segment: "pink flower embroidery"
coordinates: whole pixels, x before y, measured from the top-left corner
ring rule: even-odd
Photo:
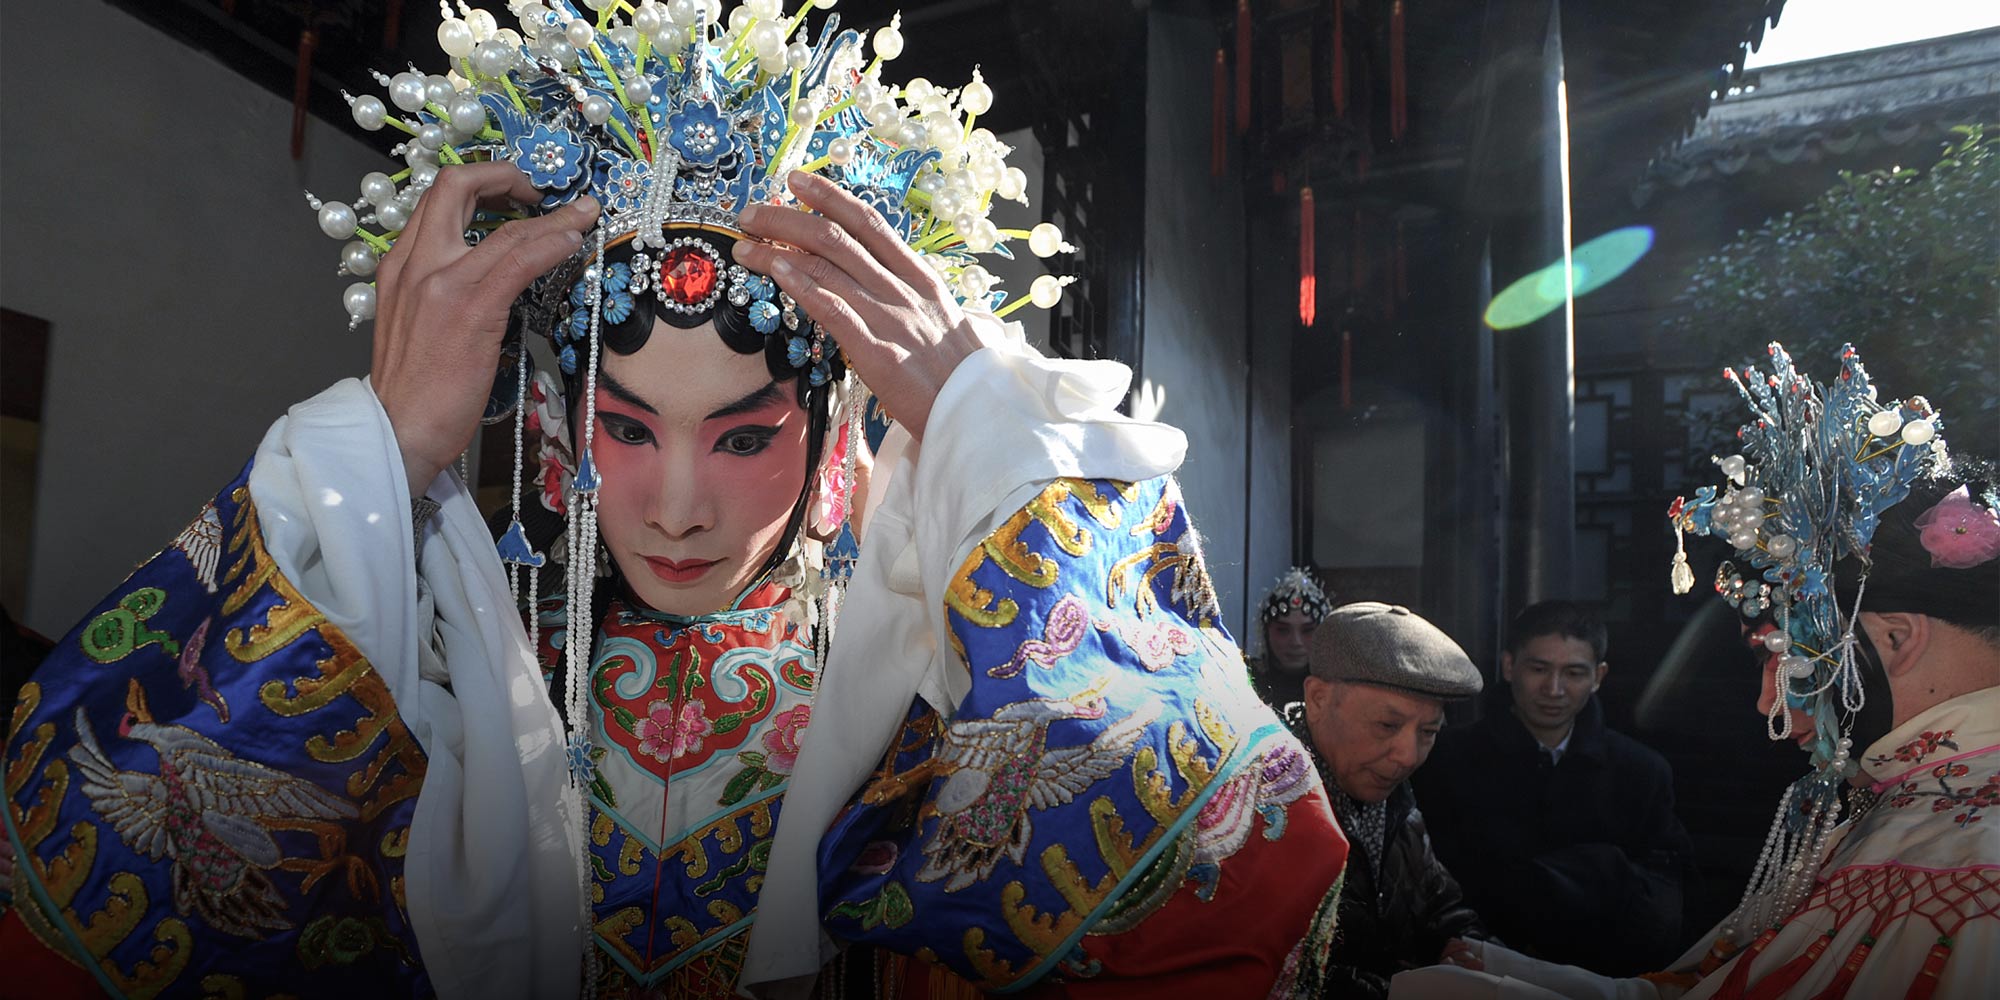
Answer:
[[[1193,636],[1184,628],[1169,621],[1127,622],[1121,630],[1124,637],[1138,655],[1144,668],[1150,672],[1157,672],[1172,665],[1177,658],[1195,651],[1196,645]]]
[[[1920,531],[1920,542],[1931,556],[1933,568],[1967,569],[1985,563],[2000,555],[2000,514],[1991,508],[1973,502],[1966,487],[1960,486],[1913,522]]]
[[[677,722],[675,706],[666,698],[649,703],[646,716],[638,720],[635,732],[640,741],[640,751],[658,761],[668,762],[699,751],[703,740],[711,728],[700,701],[691,701],[680,707]]]
[[[790,775],[795,769],[802,737],[810,722],[810,705],[799,705],[777,715],[772,721],[771,727],[762,735],[762,743],[766,751],[765,769],[777,775]]]
[[[646,716],[638,720],[635,732],[640,741],[640,751],[662,762],[669,762],[673,755],[674,708],[668,699],[659,699],[648,705]]]
[[[1896,761],[1916,763],[1935,753],[1941,746],[1955,751],[1959,746],[1954,742],[1955,730],[1925,731],[1918,737],[1898,747],[1889,755],[1877,755],[1870,760],[1877,764],[1886,764]]]
[[[1087,608],[1075,595],[1066,595],[1050,610],[1040,638],[1027,639],[1022,642],[1009,662],[988,670],[989,676],[1002,679],[1016,677],[1031,663],[1052,670],[1057,660],[1074,652],[1079,647],[1091,624]]]
[[[703,739],[711,730],[711,726],[705,715],[702,702],[695,700],[683,705],[680,712],[679,726],[674,753],[675,758],[698,753],[702,747]]]

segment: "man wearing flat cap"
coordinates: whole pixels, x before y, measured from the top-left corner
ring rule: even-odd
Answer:
[[[1483,679],[1465,652],[1441,630],[1403,607],[1363,601],[1334,608],[1312,636],[1303,705],[1294,707],[1290,724],[1313,753],[1351,847],[1338,914],[1338,932],[1325,997],[1387,997],[1389,976],[1404,969],[1452,961],[1465,949],[1459,939],[1488,937],[1477,915],[1464,905],[1460,887],[1434,856],[1408,778],[1427,758],[1444,721],[1444,703],[1477,695]]]

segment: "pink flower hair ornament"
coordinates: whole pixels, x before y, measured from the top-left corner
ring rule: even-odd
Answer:
[[[1930,555],[1932,568],[1966,569],[1978,566],[2000,556],[2000,513],[1991,508],[1974,502],[1967,488],[1962,485],[1916,519],[1914,525],[1920,530],[1919,541]]]

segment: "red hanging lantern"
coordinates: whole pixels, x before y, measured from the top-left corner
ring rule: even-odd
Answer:
[[[387,0],[384,17],[382,49],[395,51],[399,39],[402,4],[401,0]]]
[[[1338,0],[1333,4],[1332,62],[1332,101],[1336,117],[1346,116],[1348,99],[1346,57],[1344,39],[1344,2]]]
[[[1212,137],[1211,176],[1220,179],[1226,171],[1227,110],[1227,91],[1228,85],[1225,49],[1218,47],[1215,51],[1212,76]]]
[[[1389,127],[1392,140],[1400,140],[1408,128],[1405,44],[1405,17],[1403,0],[1392,0],[1390,23],[1389,27],[1390,89]]]
[[[296,161],[302,159],[304,135],[310,91],[312,64],[317,42],[316,31],[309,25],[302,29],[298,44],[290,146],[291,158]]]
[[[1316,250],[1314,198],[1310,186],[1302,186],[1300,190],[1300,232],[1299,255],[1300,270],[1299,289],[1299,317],[1302,325],[1308,328],[1313,327],[1316,317]]]
[[[1249,0],[1238,0],[1236,16],[1236,130],[1239,135],[1246,134],[1249,127],[1251,111],[1251,80],[1252,26]]]

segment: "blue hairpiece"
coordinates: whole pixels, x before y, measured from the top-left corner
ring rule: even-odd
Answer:
[[[1778,629],[1766,637],[1766,648],[1781,655],[1778,680],[1785,696],[1773,707],[1772,738],[1791,736],[1785,705],[1806,711],[1819,731],[1814,754],[1822,766],[1848,763],[1838,712],[1857,713],[1866,699],[1854,658],[1854,608],[1841,609],[1835,590],[1835,566],[1850,557],[1868,563],[1870,542],[1884,512],[1908,495],[1912,482],[1945,460],[1939,417],[1922,396],[1883,404],[1852,346],[1843,346],[1839,376],[1823,384],[1799,372],[1780,344],[1770,344],[1771,371],[1725,369],[1724,376],[1740,391],[1754,418],[1737,431],[1744,453],[1715,459],[1728,481],[1676,499],[1668,515],[1678,537],[1682,532],[1726,538],[1737,554],[1718,571],[1716,591],[1746,618],[1771,617]],[[1672,582],[1677,593],[1689,592],[1694,581],[1683,549],[1675,557]]]

